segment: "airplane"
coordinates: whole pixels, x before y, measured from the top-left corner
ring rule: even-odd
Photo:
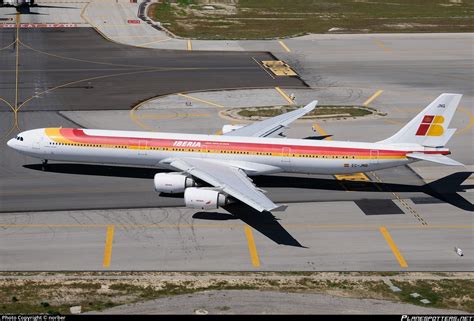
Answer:
[[[23,154],[41,159],[45,171],[48,160],[92,163],[149,166],[173,171],[168,173],[160,172],[154,175],[154,188],[156,192],[167,194],[183,193],[186,207],[205,210],[214,209],[238,201],[242,202],[260,212],[283,211],[287,206],[274,204],[259,188],[252,183],[251,176],[276,173],[343,174],[372,171],[405,165],[417,161],[428,161],[448,165],[464,165],[446,156],[452,153],[445,146],[456,130],[448,127],[462,96],[458,94],[443,93],[390,138],[375,143],[282,138],[283,131],[292,122],[313,110],[318,102],[313,101],[304,107],[290,112],[248,125],[224,125],[222,135],[209,135],[68,128],[43,128],[24,131],[7,142],[8,146]]]
[[[16,7],[14,8],[18,11],[16,12],[22,12],[22,9],[36,5],[34,1],[36,0],[0,0],[0,7]]]
[[[71,7],[58,6],[42,5],[38,5],[35,1],[37,0],[0,0],[0,7],[15,7],[15,8],[18,13],[28,14],[32,13],[30,11],[30,7],[45,8],[71,9],[74,9]]]

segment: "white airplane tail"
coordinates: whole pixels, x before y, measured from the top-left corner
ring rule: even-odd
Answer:
[[[452,118],[462,97],[462,94],[443,93],[394,135],[389,138],[379,142],[385,144],[418,144],[427,147],[444,147],[456,130],[448,128]]]

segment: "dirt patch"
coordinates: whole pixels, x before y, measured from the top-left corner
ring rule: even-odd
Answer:
[[[210,290],[263,290],[327,294],[346,297],[379,299],[390,300],[441,308],[452,308],[474,312],[474,273],[447,273],[443,275],[432,273],[349,273],[325,272],[321,273],[301,272],[237,273],[178,273],[144,272],[129,273],[123,272],[103,273],[86,272],[84,273],[1,273],[0,278],[0,313],[69,313],[69,307],[80,305],[83,311],[97,311],[118,305],[132,303],[174,295]],[[411,292],[418,292],[433,303],[425,305],[409,296]],[[403,290],[399,293],[393,293],[383,281],[387,278]]]

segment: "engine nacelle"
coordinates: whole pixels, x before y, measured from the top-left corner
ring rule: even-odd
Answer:
[[[227,124],[222,127],[222,133],[225,134],[232,131],[245,127],[247,125],[231,125]]]
[[[154,187],[156,192],[171,194],[176,193],[183,193],[187,187],[197,186],[194,179],[185,175],[178,174],[172,173],[157,173],[154,177]]]
[[[200,188],[191,187],[186,189],[184,193],[184,198],[186,206],[191,208],[207,210],[205,209],[216,209],[220,206],[224,206],[230,202],[227,196],[213,190]]]

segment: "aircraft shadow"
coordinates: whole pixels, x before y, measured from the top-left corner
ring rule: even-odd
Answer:
[[[256,230],[273,241],[278,244],[283,245],[305,248],[287,231],[281,226],[276,218],[269,212],[259,212],[243,203],[233,203],[222,208],[230,213],[230,214],[215,212],[197,212],[191,217],[195,219],[220,221],[229,220],[240,220]]]
[[[161,172],[168,172],[170,171],[153,168],[139,167],[117,166],[100,165],[67,163],[51,163],[47,165],[46,173],[47,172],[82,175],[100,176],[147,179],[153,179],[155,174]],[[42,171],[42,164],[29,164],[27,165],[23,165],[24,168],[35,170]]]
[[[280,187],[324,190],[343,191],[374,192],[391,192],[402,193],[406,192],[417,193],[424,193],[430,196],[464,210],[474,212],[474,205],[456,193],[461,192],[474,188],[474,185],[460,185],[474,173],[474,172],[457,172],[427,184],[421,185],[410,185],[391,183],[363,181],[344,181],[342,185],[340,181],[332,179],[306,177],[268,176],[262,176],[252,177],[254,183],[261,188],[269,187],[276,188]]]
[[[259,187],[288,188],[298,188],[318,190],[380,192],[414,192],[423,193],[464,210],[474,212],[474,205],[456,193],[461,192],[474,188],[474,185],[460,185],[474,173],[472,172],[458,172],[424,185],[409,185],[390,183],[351,181],[344,181],[343,185],[338,181],[331,178],[295,177],[273,175],[252,177],[254,183]],[[292,235],[281,226],[273,214],[266,212],[261,213],[242,203],[238,202],[223,207],[229,214],[213,212],[198,212],[193,215],[193,219],[210,220],[232,220],[239,219],[278,244],[304,248]],[[152,179],[156,173],[169,171],[152,168],[84,164],[64,163],[48,164],[47,172],[71,174],[130,178]],[[30,164],[22,166],[29,169],[42,171],[42,164]],[[163,194],[159,196],[170,197],[182,197],[183,194]]]
[[[214,212],[197,212],[191,217],[195,219],[208,220],[222,221],[226,220],[236,220],[239,218],[235,216],[230,214],[229,214]]]
[[[461,192],[474,188],[474,185],[460,185],[474,173],[467,171],[465,172],[457,172],[427,184],[421,185],[410,185],[391,183],[378,182],[346,181],[342,184],[338,181],[331,178],[297,177],[273,175],[271,176],[260,176],[252,177],[255,184],[262,188],[268,187],[275,188],[295,188],[320,190],[371,192],[375,193],[382,192],[391,192],[402,193],[406,192],[417,193],[423,193],[461,209],[472,212],[474,211],[474,205],[456,193]],[[48,165],[47,172],[70,174],[102,176],[147,179],[152,179],[156,173],[170,171],[153,168],[87,164],[65,163],[53,163]],[[34,170],[42,170],[42,164],[29,164],[22,167]],[[166,197],[170,197],[170,194],[162,194]],[[181,197],[181,195],[171,195],[175,197]]]
[[[276,217],[270,212],[260,212],[243,203],[235,203],[222,207],[234,216],[253,228],[262,234],[278,244],[297,247],[306,248],[298,242],[292,235],[281,226]]]

